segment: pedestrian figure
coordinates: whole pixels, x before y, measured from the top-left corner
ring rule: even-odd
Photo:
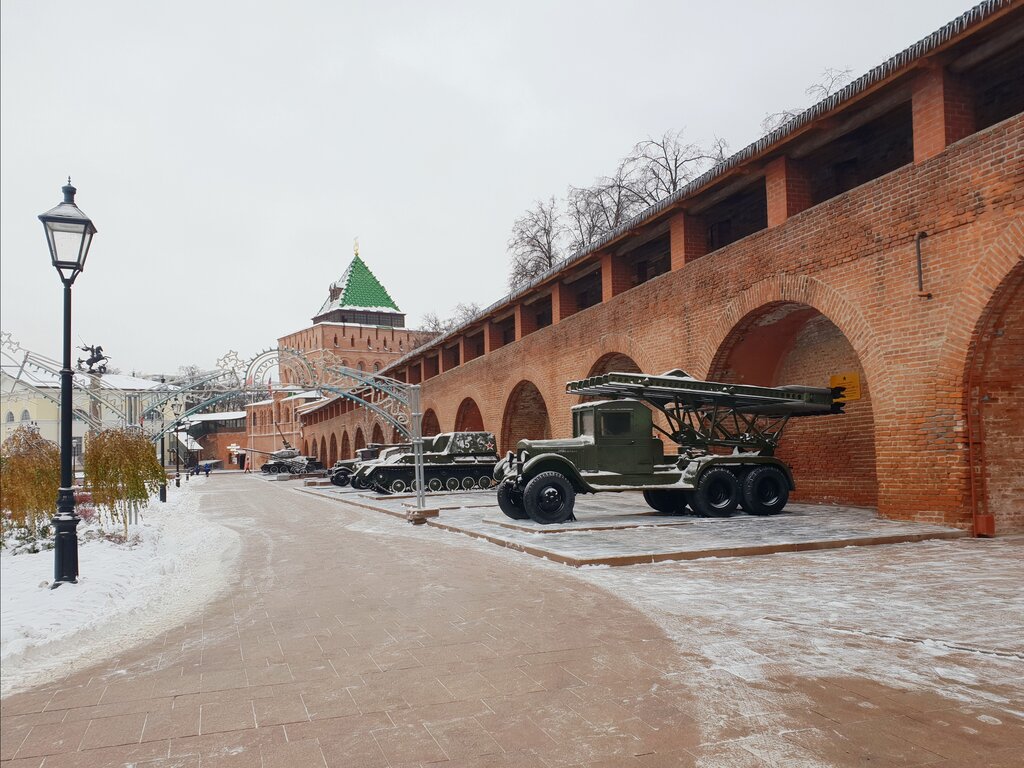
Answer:
[[[211,469],[211,465],[208,463],[204,465],[204,467],[205,477],[209,477]]]
[[[248,458],[247,454],[243,461],[244,465],[244,469],[243,473],[251,473],[249,457]]]

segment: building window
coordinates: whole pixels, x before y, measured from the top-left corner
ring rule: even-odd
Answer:
[[[31,415],[27,409],[26,409],[22,411],[20,420],[23,422],[28,421],[31,419]]]
[[[373,368],[374,372],[379,372],[382,365],[378,362],[374,362]]]
[[[365,370],[364,362],[360,361],[357,366],[357,369],[361,372]]]
[[[13,423],[15,420],[15,416],[13,412],[12,411],[8,411],[5,418],[6,423]]]

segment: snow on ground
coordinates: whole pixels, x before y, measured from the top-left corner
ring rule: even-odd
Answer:
[[[708,737],[727,727],[731,713],[722,709],[724,700],[743,701],[742,688],[756,700],[791,697],[774,703],[793,708],[810,707],[812,702],[772,683],[782,675],[827,683],[870,679],[895,693],[912,691],[949,698],[964,706],[985,709],[1000,716],[1024,718],[1024,596],[1019,589],[1024,577],[1024,539],[937,541],[743,558],[711,559],[621,568],[581,568],[580,577],[633,604],[659,624],[688,657],[679,674],[701,711],[702,728]]]
[[[152,500],[130,532],[137,543],[126,545],[100,539],[79,543],[79,583],[48,589],[53,576],[53,551],[13,555],[5,551],[0,556],[0,693],[5,696],[14,691],[42,683],[97,662],[181,624],[217,596],[239,552],[239,535],[227,527],[211,523],[199,514],[196,490],[207,478],[193,478],[179,488],[170,487],[168,503]]]

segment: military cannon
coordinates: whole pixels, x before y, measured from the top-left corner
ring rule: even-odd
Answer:
[[[682,512],[689,508],[704,516],[728,516],[741,504],[750,515],[770,515],[782,512],[796,483],[788,466],[773,455],[789,418],[842,413],[842,389],[799,386],[765,387],[702,381],[676,369],[660,376],[626,373],[610,373],[567,383],[569,394],[602,398],[572,407],[573,438],[550,440],[521,440],[494,469],[499,506],[508,517],[548,524],[572,520],[575,496],[580,493],[639,491],[651,507],[665,513]],[[676,455],[665,455],[664,444],[653,432],[658,431],[679,447]],[[653,412],[663,415],[667,428],[654,423]],[[733,449],[731,453],[714,452],[714,448]]]

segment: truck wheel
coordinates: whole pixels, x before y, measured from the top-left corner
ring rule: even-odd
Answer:
[[[407,483],[401,478],[396,478],[390,482],[389,489],[392,493],[400,494],[407,490]]]
[[[331,476],[331,483],[339,487],[346,487],[349,483],[350,477],[350,473],[346,472],[338,472]]]
[[[459,479],[455,477],[449,477],[445,482],[445,486],[446,490],[451,491],[456,491],[459,489],[460,485]]]
[[[515,489],[512,483],[507,483],[503,482],[497,489],[497,496],[498,504],[503,513],[509,518],[519,520],[530,518],[523,506],[523,497],[522,493]]]
[[[481,475],[477,481],[477,487],[483,490],[489,489],[493,484],[492,478],[488,475]]]
[[[762,465],[751,470],[744,479],[742,486],[743,503],[745,511],[753,515],[772,515],[780,513],[788,501],[788,481],[784,473],[778,467],[767,465]]]
[[[688,502],[687,493],[683,491],[661,490],[643,491],[644,498],[648,505],[657,511],[668,514],[682,513],[686,508]]]
[[[461,482],[461,486],[463,490],[471,490],[476,486],[476,480],[472,475],[468,475],[463,478]]]
[[[571,483],[558,471],[541,472],[529,482],[524,491],[524,506],[531,519],[541,524],[556,524],[575,519],[573,513],[575,491]]]
[[[427,481],[427,489],[432,492],[436,492],[442,490],[443,486],[442,481],[438,478],[434,477]]]
[[[730,470],[724,467],[711,467],[701,475],[691,501],[693,508],[698,514],[708,517],[728,517],[736,508],[740,499],[740,489],[737,479]]]

